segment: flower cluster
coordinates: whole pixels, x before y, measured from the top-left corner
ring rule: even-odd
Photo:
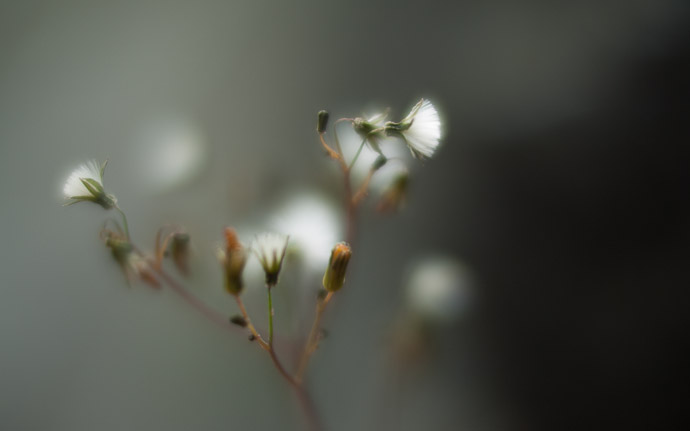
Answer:
[[[320,141],[328,156],[336,161],[342,170],[344,183],[344,241],[336,243],[330,251],[330,257],[323,273],[322,288],[316,296],[316,306],[312,327],[304,342],[303,350],[295,371],[291,373],[282,364],[274,344],[272,289],[278,284],[288,249],[304,243],[303,232],[296,228],[275,227],[294,235],[292,244],[288,235],[280,233],[260,233],[249,246],[243,245],[234,229],[229,227],[224,230],[224,244],[216,251],[223,273],[223,287],[234,299],[241,314],[230,317],[208,306],[168,272],[168,266],[175,266],[178,275],[186,276],[194,269],[190,267],[190,236],[185,229],[176,225],[165,225],[158,230],[153,254],[140,251],[130,238],[127,219],[116,198],[105,191],[103,179],[106,164],[91,160],[77,167],[69,176],[63,187],[65,206],[80,202],[92,202],[107,210],[114,209],[121,215],[122,229],[116,220],[109,218],[100,234],[115,261],[125,273],[128,282],[140,280],[155,288],[166,286],[211,320],[227,328],[232,323],[248,331],[249,339],[268,352],[275,367],[297,392],[301,403],[310,403],[302,379],[310,357],[317,349],[325,331],[321,327],[321,319],[327,305],[344,286],[353,251],[351,245],[355,239],[357,213],[371,189],[377,189],[378,181],[384,177],[388,186],[382,193],[376,208],[382,212],[393,212],[404,204],[408,187],[408,171],[402,158],[384,154],[381,144],[388,140],[405,144],[415,159],[427,160],[435,154],[441,139],[441,122],[437,110],[429,100],[421,99],[401,121],[389,121],[387,111],[372,116],[338,119],[332,127],[334,140],[331,146],[326,136],[330,114],[326,111],[318,111],[316,128]],[[267,335],[259,331],[250,318],[241,295],[245,287],[244,270],[253,254],[264,272],[268,306]],[[414,290],[424,299],[417,299],[425,313],[450,303],[448,276],[440,279],[435,269],[428,278],[428,272],[419,277],[423,290]],[[362,141],[353,157],[347,161],[339,142],[336,125],[348,121]],[[300,224],[320,241],[318,251],[320,268],[324,265],[331,245],[342,238],[323,234],[309,218],[300,216]],[[367,169],[361,178],[350,174],[366,145],[374,152],[367,150],[358,167]],[[392,176],[390,166],[403,162],[403,169]],[[301,208],[316,214],[311,207],[300,202]],[[313,412],[313,406],[305,406],[305,412]],[[115,226],[114,230],[107,229],[109,223]],[[406,152],[401,144],[398,152]],[[314,276],[313,285],[318,285]]]

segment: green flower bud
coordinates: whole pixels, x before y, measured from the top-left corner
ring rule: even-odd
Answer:
[[[323,278],[323,285],[326,290],[330,292],[334,292],[342,288],[345,281],[345,276],[348,264],[352,254],[350,246],[343,242],[339,243],[333,248],[329,262]]]
[[[225,280],[225,288],[227,292],[233,295],[239,295],[244,287],[243,278],[243,273],[247,258],[247,254],[238,239],[235,230],[231,228],[225,228],[226,246],[225,250],[219,250],[218,257],[224,269]]]
[[[319,134],[323,134],[326,130],[329,118],[329,114],[326,110],[322,110],[318,112],[317,131]]]

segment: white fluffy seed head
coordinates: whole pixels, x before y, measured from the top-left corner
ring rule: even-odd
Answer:
[[[65,183],[63,190],[64,197],[68,199],[80,196],[92,196],[92,194],[84,185],[81,179],[91,179],[97,181],[102,187],[101,167],[97,161],[93,160],[89,160],[75,169],[70,175]]]
[[[419,158],[430,158],[434,153],[438,146],[441,135],[441,122],[437,110],[429,100],[423,99],[422,98],[402,122],[403,124],[409,122],[411,123],[408,129],[402,133],[414,157]]]

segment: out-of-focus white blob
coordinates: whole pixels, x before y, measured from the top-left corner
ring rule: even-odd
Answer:
[[[189,182],[199,174],[207,161],[207,147],[201,132],[188,120],[177,118],[168,118],[152,122],[145,127],[135,140],[136,144],[135,158],[136,175],[141,177],[138,183],[145,191],[155,193],[165,192]]]
[[[396,146],[395,151],[391,151],[388,153],[398,153],[398,156],[393,156],[388,160],[386,164],[377,171],[372,178],[369,187],[374,196],[380,195],[391,186],[391,183],[404,174],[408,174],[408,169],[405,164],[400,158],[400,154],[404,154],[406,152],[402,146]]]
[[[470,270],[466,265],[453,258],[445,257],[430,257],[417,262],[411,269],[407,285],[407,305],[411,311],[423,317],[434,321],[451,322],[456,319],[469,308],[475,282]]]
[[[384,155],[389,159],[387,163],[376,172],[371,181],[370,186],[370,190],[374,192],[379,193],[388,187],[392,180],[401,173],[406,171],[404,160],[409,159],[409,153],[404,146],[400,145],[395,139],[389,138],[381,140],[380,147]],[[365,144],[351,172],[352,178],[356,184],[364,180],[373,164],[380,155]],[[346,160],[350,162],[361,143],[361,139],[353,133],[342,133],[341,143],[346,156]],[[343,130],[347,127],[341,126]]]
[[[341,217],[332,204],[325,199],[315,194],[297,194],[288,197],[283,205],[277,209],[269,222],[271,229],[290,235],[290,239],[288,247],[288,252],[294,247],[305,260],[308,268],[316,270],[323,271],[329,259],[333,246],[342,239]]]

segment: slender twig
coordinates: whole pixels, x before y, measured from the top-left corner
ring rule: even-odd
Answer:
[[[365,144],[368,138],[364,138],[357,151],[355,155],[350,163],[347,170],[351,170],[355,164],[358,159]]]
[[[235,299],[237,303],[241,313],[246,323],[247,327],[254,338],[265,351],[271,351],[270,345],[264,340],[255,328],[251,321],[251,320],[241,299],[240,295],[234,295]]]
[[[318,415],[313,402],[306,389],[290,375],[282,364],[274,349],[261,336],[253,325],[244,305],[240,297],[236,296],[236,300],[241,313],[247,323],[247,327],[261,347],[268,352],[271,359],[275,367],[284,379],[288,382],[295,392],[308,423],[308,429],[312,431],[318,431],[323,429]],[[223,327],[234,331],[235,327],[230,325],[225,316],[209,307],[180,285],[175,279],[170,276],[161,268],[157,268],[153,265],[150,265],[154,270],[169,287],[195,309],[200,312],[209,320]]]
[[[348,244],[352,245],[355,235],[356,213],[356,206],[353,201],[353,197],[350,170],[344,172],[345,198],[345,205],[346,219],[345,223],[346,233],[345,237]]]
[[[333,296],[333,292],[329,292],[323,299],[317,303],[314,321],[307,339],[303,353],[296,373],[295,374],[295,379],[299,382],[301,382],[308,363],[309,359],[318,346],[320,325],[321,319],[326,306]]]
[[[368,173],[364,180],[352,198],[352,202],[353,206],[357,207],[362,200],[366,195],[368,191],[369,185],[373,176],[376,171],[372,167]]]
[[[342,157],[342,153],[334,150],[327,144],[322,133],[319,134],[320,141],[322,145],[326,151],[329,157],[340,162],[341,164],[345,162],[344,161]]]
[[[226,316],[208,306],[187,290],[161,268],[156,267],[156,265],[150,265],[153,270],[159,275],[161,279],[165,281],[170,288],[190,305],[195,309],[203,314],[206,318],[214,323],[227,329],[235,330],[235,327],[230,324]]]

